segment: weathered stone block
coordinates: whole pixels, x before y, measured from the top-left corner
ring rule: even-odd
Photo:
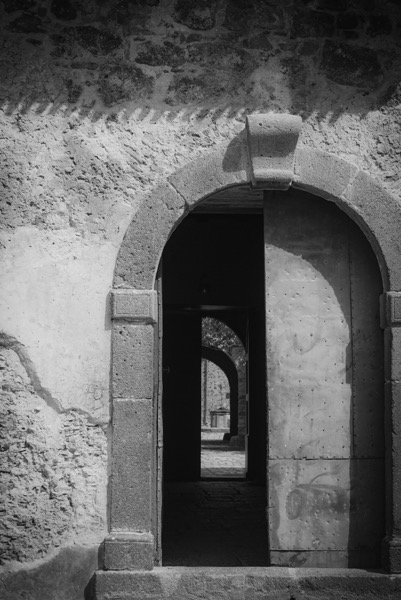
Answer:
[[[157,295],[155,291],[151,290],[112,290],[112,320],[121,319],[135,321],[154,323],[157,321]]]
[[[314,193],[319,192],[319,195],[328,199],[339,198],[348,186],[358,170],[357,167],[331,154],[299,145],[295,153],[294,179],[293,186]]]
[[[33,15],[28,14],[24,14],[19,17],[10,23],[8,27],[12,32],[19,33],[43,33],[45,30],[43,23],[39,18]]]
[[[387,496],[387,511],[388,529],[392,536],[397,536],[401,538],[401,504],[398,500],[401,496],[401,382],[388,382],[385,384],[386,418],[386,443],[387,457],[386,474]]]
[[[166,41],[163,45],[147,42],[141,47],[136,59],[136,63],[146,64],[152,66],[160,66],[167,65],[175,68],[182,65],[185,61],[185,54],[184,49],[168,41]]]
[[[95,596],[96,600],[109,600],[112,598],[116,600],[121,600],[125,599],[134,600],[145,600],[143,599],[161,600],[168,597],[168,593],[164,594],[162,583],[159,575],[152,571],[123,571],[111,570],[109,571],[98,571],[95,575]]]
[[[244,47],[251,49],[255,49],[260,50],[269,51],[273,49],[273,47],[270,41],[270,34],[267,32],[262,32],[248,39],[244,40]]]
[[[89,51],[94,55],[109,54],[122,46],[122,39],[107,31],[97,29],[96,27],[90,26],[85,26],[83,27],[76,27],[73,31],[76,39],[81,46]]]
[[[223,145],[218,147],[214,152],[191,163],[168,178],[170,183],[181,195],[190,206],[209,195],[221,189],[221,188],[248,182],[246,170],[247,162],[245,139],[243,133],[231,142],[229,146]]]
[[[34,6],[35,2],[35,0],[3,0],[4,10],[9,13],[14,12],[20,10],[28,10]]]
[[[396,574],[401,572],[401,536],[390,538],[386,537],[383,541],[382,553],[383,559],[383,566],[388,572]]]
[[[252,185],[256,188],[286,190],[290,185],[294,175],[294,155],[303,120],[297,116],[281,114],[257,115],[248,116],[246,124],[248,151],[250,160]]]
[[[390,431],[394,435],[401,437],[401,380],[396,382],[386,382],[385,386],[386,398],[386,410],[389,411],[389,416],[391,419],[389,428],[388,432],[390,435]]]
[[[348,6],[348,0],[315,0],[314,5],[317,9],[321,10],[342,11],[346,10]]]
[[[154,542],[153,535],[149,532],[129,532],[125,533],[120,532],[116,533],[112,533],[105,539],[104,546],[104,568],[107,570],[149,570],[153,569],[154,563]]]
[[[153,413],[151,400],[115,400],[113,411],[113,461],[111,487],[111,525],[112,531],[120,530],[124,531],[149,531],[151,527],[151,489],[152,467],[152,425]]]
[[[96,572],[96,600],[127,600],[141,600],[145,598],[155,600],[203,600],[207,598],[217,598],[221,600],[287,600],[291,598],[309,598],[329,600],[342,600],[347,597],[356,600],[365,600],[369,598],[386,598],[386,600],[399,600],[401,589],[401,578],[380,573],[351,569],[310,569],[277,567],[255,568],[250,567],[220,568],[189,568],[172,567],[168,568],[156,568],[152,571],[144,572],[126,572],[120,571]]]
[[[116,265],[116,272],[114,286],[119,287],[130,287],[138,290],[143,289],[152,289],[159,261],[163,248],[174,225],[184,213],[185,202],[181,195],[168,183],[155,189],[149,196],[145,198],[139,210],[133,220],[122,243]]]
[[[397,327],[387,328],[384,332],[385,366],[385,381],[401,381],[401,328]]]
[[[140,325],[132,323],[123,323],[115,322],[113,329],[113,339],[112,391],[114,398],[153,398],[153,355],[154,331],[152,325]]]
[[[74,20],[77,16],[77,10],[74,3],[69,0],[52,0],[51,7],[51,11],[55,17],[61,20],[66,21]]]
[[[401,292],[388,292],[383,296],[384,320],[384,327],[401,327]]]
[[[216,4],[211,0],[196,0],[192,2],[187,2],[187,0],[178,0],[175,4],[175,20],[194,30],[207,30],[211,29],[215,26],[216,10]]]
[[[143,101],[151,96],[153,89],[154,78],[144,73],[141,69],[130,63],[124,63],[120,60],[117,64],[106,64],[100,72],[100,76],[98,82],[98,92],[106,107],[117,103],[127,101]]]
[[[369,48],[353,46],[351,44],[335,42],[330,40],[326,40],[323,49],[322,61],[321,66],[327,77],[337,83],[344,85],[353,85],[359,87],[370,88],[376,86],[382,78],[382,70],[375,51]]]
[[[291,33],[293,37],[309,37],[313,38],[330,36],[334,34],[335,28],[334,16],[326,13],[314,10],[307,10],[305,11],[300,11],[295,14]]]
[[[254,14],[254,5],[246,0],[232,0],[226,4],[226,10],[225,19],[222,26],[230,30],[239,31],[246,31]]]

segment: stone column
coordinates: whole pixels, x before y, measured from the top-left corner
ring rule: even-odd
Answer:
[[[382,324],[385,329],[385,364],[386,368],[385,377],[385,413],[386,457],[386,537],[383,544],[383,566],[392,573],[401,573],[401,292],[388,292],[382,296]]]
[[[106,570],[123,570],[152,569],[154,564],[154,537],[152,531],[152,510],[153,498],[152,479],[154,455],[153,445],[154,341],[154,329],[157,318],[156,291],[114,290],[112,294],[113,343],[112,382],[113,412],[112,417],[112,459],[110,533],[105,542],[105,553],[104,566]]]

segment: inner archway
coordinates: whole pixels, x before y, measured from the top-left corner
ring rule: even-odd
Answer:
[[[229,565],[243,564],[236,553],[218,551],[221,532],[216,522],[212,525],[217,538],[197,539],[193,529],[188,537],[197,549],[191,560],[191,547],[175,560],[171,542],[174,536],[181,550],[186,544],[171,527],[175,515],[171,482],[201,481],[200,462],[200,326],[203,315],[213,313],[237,323],[249,347],[249,379],[248,480],[269,487],[268,522],[261,527],[269,533],[269,546],[265,535],[265,550],[250,564],[294,564],[295,559],[309,566],[380,566],[380,546],[384,531],[382,348],[378,300],[383,288],[375,257],[361,232],[340,209],[307,194],[295,191],[265,195],[259,205],[248,191],[255,205],[244,213],[238,200],[234,212],[214,210],[213,198],[189,215],[172,235],[163,254],[163,389],[165,525],[163,531],[166,564]],[[184,523],[185,506],[180,500],[180,521]],[[251,529],[250,520],[243,524],[243,531]],[[233,548],[232,540],[226,540],[223,547]],[[255,540],[261,520],[250,537]],[[202,509],[194,522],[202,523]],[[220,517],[220,525],[233,528]],[[231,501],[227,493],[227,513]]]
[[[208,317],[202,319],[202,383],[201,448],[201,478],[238,478],[245,477],[247,468],[246,441],[247,426],[246,419],[247,406],[246,353],[241,341],[229,327],[219,320]]]

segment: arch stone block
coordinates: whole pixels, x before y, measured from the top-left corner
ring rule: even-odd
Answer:
[[[185,200],[170,184],[166,183],[156,188],[153,192],[144,198],[140,208],[134,217],[126,233],[120,249],[116,266],[114,288],[132,288],[138,290],[148,290],[153,288],[158,263],[164,246],[170,233],[184,215],[185,207]]]
[[[189,207],[193,205],[200,200],[215,192],[227,187],[249,183],[249,166],[245,136],[241,134],[235,138],[229,145],[225,144],[220,145],[211,153],[192,162],[168,177],[168,181],[181,196]]]
[[[332,154],[315,149],[311,149],[300,144],[297,148],[295,155],[294,174],[293,186],[318,195],[323,198],[334,201],[336,199],[341,197],[352,181],[358,171],[356,166]]]

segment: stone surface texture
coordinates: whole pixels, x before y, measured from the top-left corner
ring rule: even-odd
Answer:
[[[290,186],[294,177],[294,155],[302,125],[302,120],[299,116],[274,114],[276,115],[249,115],[246,120],[247,140],[251,166],[251,179],[253,187],[259,187],[269,189],[287,190]]]
[[[172,567],[162,569],[157,567],[153,572],[137,574],[126,572],[97,573],[95,586],[98,600],[116,599],[122,600],[128,597],[133,600],[141,600],[148,597],[154,600],[185,600],[189,598],[196,600],[207,598],[218,598],[222,600],[290,600],[314,600],[320,598],[327,600],[371,600],[375,598],[385,598],[389,600],[398,600],[401,589],[401,578],[396,576],[390,578],[376,573],[330,569],[266,568],[197,568]]]
[[[108,448],[110,444],[110,349],[112,330],[109,298],[118,251],[131,220],[143,223],[143,238],[126,239],[121,249],[123,267],[116,273],[115,284],[118,288],[153,289],[155,264],[162,253],[163,241],[155,234],[150,247],[141,248],[152,224],[167,237],[175,223],[190,209],[199,188],[210,194],[222,186],[245,182],[248,165],[243,133],[246,115],[273,112],[302,116],[301,145],[319,153],[323,170],[327,152],[361,170],[355,181],[353,170],[337,184],[349,198],[364,198],[366,172],[385,190],[365,199],[371,210],[374,245],[374,221],[382,209],[395,224],[390,232],[376,231],[389,240],[384,250],[396,265],[399,254],[399,215],[388,203],[386,193],[401,202],[401,47],[399,41],[401,9],[396,2],[354,1],[275,2],[139,0],[135,3],[124,0],[3,0],[0,4],[1,53],[0,58],[0,337],[3,382],[1,387],[2,435],[2,532],[0,543],[3,553],[0,596],[12,600],[20,597],[81,599],[95,567],[95,549],[107,531]],[[194,160],[200,167],[212,153],[224,170],[199,175],[198,181],[184,166]],[[306,159],[295,164],[295,174],[312,170]],[[138,394],[150,398],[149,382],[141,379]],[[163,186],[149,201],[151,191],[169,179],[168,194]],[[132,259],[145,249],[145,260],[140,267]],[[401,291],[401,276],[390,283],[392,291]],[[53,566],[63,572],[54,584]],[[263,584],[253,597],[263,596]]]
[[[157,295],[154,290],[146,291],[126,290],[114,290],[112,293],[112,319],[119,319],[130,320],[140,322],[149,322],[154,323],[157,319]]]

